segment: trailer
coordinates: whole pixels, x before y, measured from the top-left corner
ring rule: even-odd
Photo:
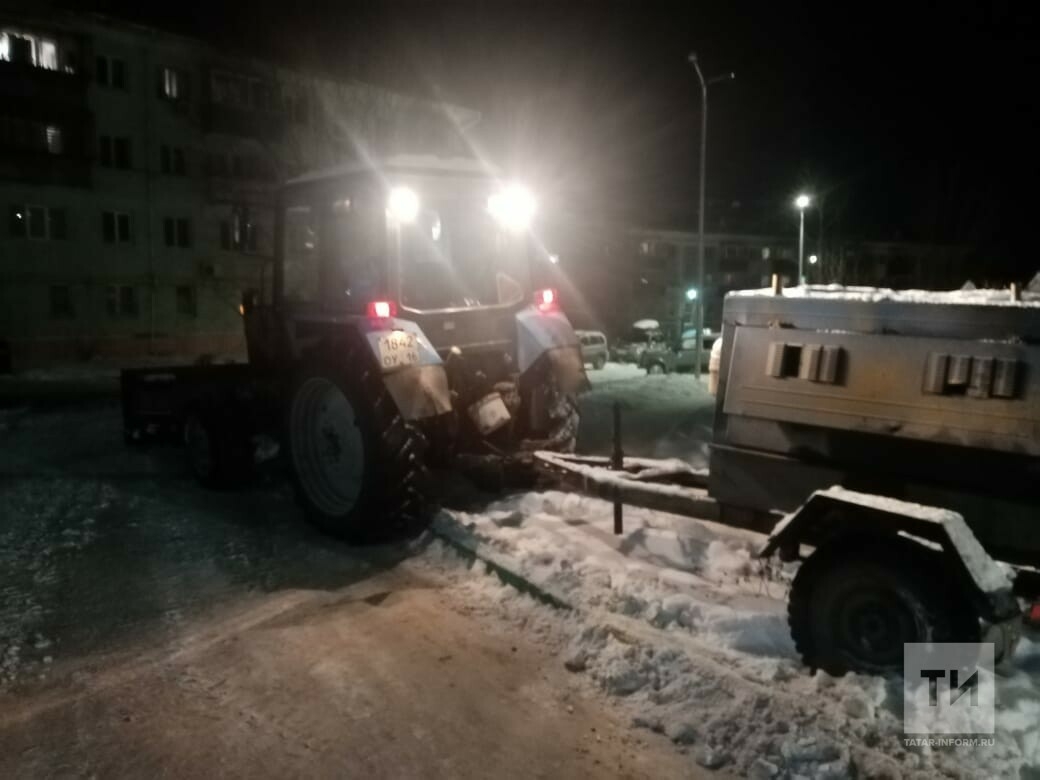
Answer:
[[[839,674],[848,671],[883,672],[901,669],[904,642],[993,641],[999,657],[1010,652],[1020,633],[1022,604],[1040,597],[1040,512],[1040,295],[1012,290],[930,293],[829,286],[737,292],[725,299],[710,469],[702,473],[674,462],[624,459],[619,452],[598,461],[553,453],[538,454],[540,467],[577,488],[611,500],[721,521],[769,534],[760,555],[801,561],[789,598],[789,623],[795,643],[808,666]]]

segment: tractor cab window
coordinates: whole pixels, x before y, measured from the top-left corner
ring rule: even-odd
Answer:
[[[385,222],[382,207],[370,198],[341,197],[319,205],[291,207],[285,213],[284,296],[289,302],[321,303],[325,308],[345,311],[363,310],[367,302],[381,295],[385,287],[384,265],[385,249]]]
[[[396,226],[400,240],[401,302],[406,307],[422,310],[513,304],[524,299],[528,273],[525,239],[502,230],[487,212],[485,204],[468,197],[421,204],[412,221]]]
[[[286,209],[284,217],[283,278],[283,295],[286,300],[292,302],[317,302],[320,287],[320,280],[317,256],[318,239],[317,224],[311,206],[292,206]]]

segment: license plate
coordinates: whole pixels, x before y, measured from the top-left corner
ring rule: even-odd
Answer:
[[[378,354],[383,369],[388,369],[417,364],[419,360],[418,342],[415,335],[402,331],[395,331],[389,334],[378,336]]]

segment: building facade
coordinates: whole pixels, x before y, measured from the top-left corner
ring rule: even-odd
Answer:
[[[239,305],[244,290],[269,284],[274,247],[274,205],[279,182],[301,172],[358,158],[404,151],[449,154],[459,151],[458,127],[479,121],[476,112],[438,105],[360,83],[336,81],[229,54],[197,41],[103,18],[77,15],[0,16],[0,290],[0,350],[7,350],[15,368],[49,361],[147,355],[244,355]]]
[[[720,327],[724,295],[733,290],[767,287],[776,273],[786,287],[796,283],[798,273],[797,236],[748,232],[705,232],[703,290],[698,287],[698,235],[691,231],[627,228],[601,224],[568,225],[558,229],[550,242],[559,257],[554,283],[562,290],[566,307],[578,326],[603,330],[615,336],[626,334],[632,322],[641,319],[657,319],[668,332],[676,333],[696,320],[696,306],[704,306],[705,327]],[[954,289],[964,284],[971,257],[969,248],[908,242],[847,241],[818,257],[815,242],[806,245],[804,270],[809,283],[935,289]],[[696,290],[695,302],[688,300],[688,290]]]

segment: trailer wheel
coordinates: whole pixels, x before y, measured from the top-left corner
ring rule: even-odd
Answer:
[[[912,548],[913,543],[892,539],[882,543],[845,540],[817,550],[803,563],[794,580],[789,599],[789,624],[795,645],[807,665],[837,676],[850,671],[877,674],[903,670],[903,645],[909,642],[978,642],[980,632],[979,620],[969,602],[948,586],[941,559],[928,551]]]
[[[207,414],[198,409],[191,409],[184,415],[183,434],[189,466],[196,479],[205,487],[218,489],[229,488],[241,483],[247,474],[250,466],[250,453],[247,446],[237,439],[230,425],[220,423],[217,414]]]
[[[647,368],[647,375],[661,375],[666,373],[665,367],[662,363],[658,362],[652,362]]]
[[[594,370],[602,370],[607,362],[606,357],[601,355],[595,357],[592,364]]]
[[[424,527],[433,510],[426,496],[430,488],[423,458],[425,439],[417,428],[402,419],[387,392],[377,368],[357,370],[358,363],[368,362],[363,350],[343,347],[334,361],[326,361],[301,372],[290,395],[286,425],[289,454],[296,492],[310,520],[326,532],[354,543],[379,542],[406,535]],[[348,375],[339,365],[355,368]]]

